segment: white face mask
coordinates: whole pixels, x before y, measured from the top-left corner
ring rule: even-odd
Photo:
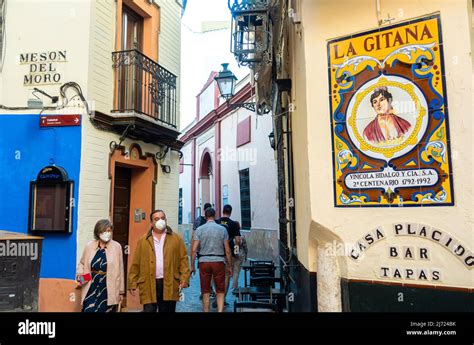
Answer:
[[[159,220],[155,222],[155,227],[159,230],[164,230],[166,227],[166,221],[162,219],[159,219]]]
[[[106,231],[106,232],[101,233],[99,237],[100,237],[101,240],[105,242],[109,242],[111,238],[112,234],[110,231]]]

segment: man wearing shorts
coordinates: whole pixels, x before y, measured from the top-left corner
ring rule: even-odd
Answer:
[[[207,222],[196,230],[192,250],[191,269],[191,273],[195,274],[195,264],[197,249],[200,248],[199,267],[201,290],[203,297],[203,306],[204,312],[209,312],[211,285],[211,281],[213,277],[216,286],[217,300],[217,311],[222,313],[224,309],[225,289],[225,278],[226,262],[231,263],[231,253],[228,234],[224,226],[215,223],[215,211],[212,207],[205,210],[205,217]],[[228,266],[229,275],[232,276],[232,268],[230,264]]]

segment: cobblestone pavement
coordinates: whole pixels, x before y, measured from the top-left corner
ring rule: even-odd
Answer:
[[[183,294],[184,296],[183,301],[178,302],[176,308],[176,312],[203,312],[202,302],[199,297],[200,297],[200,286],[199,271],[196,271],[195,275],[191,277],[190,286],[189,288],[183,289]],[[230,280],[230,287],[226,297],[226,301],[230,305],[223,310],[226,312],[233,312],[233,307],[234,297],[231,292],[232,284],[232,280]],[[241,270],[239,278],[239,282],[238,286],[244,286],[244,272],[245,271]],[[218,310],[216,308],[212,308],[212,303],[216,300],[211,298],[211,306],[210,311],[215,312]]]

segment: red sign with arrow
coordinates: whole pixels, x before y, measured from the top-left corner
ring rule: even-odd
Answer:
[[[81,115],[77,114],[73,115],[49,115],[41,116],[40,119],[40,127],[54,127],[75,126],[80,126],[81,124]]]

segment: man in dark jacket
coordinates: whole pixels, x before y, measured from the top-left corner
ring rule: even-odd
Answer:
[[[232,278],[233,282],[233,286],[234,290],[237,287],[241,264],[240,255],[241,236],[240,229],[240,224],[230,218],[232,213],[232,205],[226,204],[223,208],[223,217],[222,217],[215,221],[219,224],[224,226],[227,230],[229,238],[229,244],[231,251],[231,262],[226,264],[231,266],[233,270],[233,274]],[[226,295],[229,287],[230,276],[226,274],[225,285],[225,290]]]

